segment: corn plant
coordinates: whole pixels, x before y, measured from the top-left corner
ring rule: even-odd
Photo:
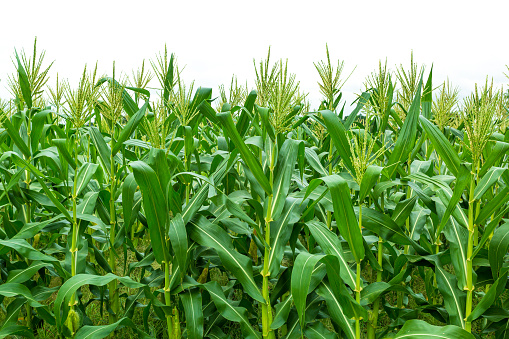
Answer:
[[[239,84],[234,76],[228,90],[222,85],[218,93],[185,80],[185,72],[166,49],[127,78],[113,66],[111,74],[97,75],[97,67],[85,67],[78,83],[70,83],[58,75],[55,82],[49,81],[51,63],[44,63],[44,53],[14,53],[15,73],[8,78],[12,99],[0,101],[0,297],[0,336],[42,337],[46,331],[57,337],[93,338],[138,336],[144,338],[431,338],[506,338],[509,321],[507,313],[509,178],[508,167],[507,94],[487,80],[463,100],[448,81],[433,88],[433,69],[415,64],[412,53],[410,70],[398,65],[394,73],[385,61],[367,77],[355,103],[345,103],[342,95],[344,62],[333,60],[326,45],[326,59],[315,64],[322,101],[314,111],[287,60],[265,60],[255,63],[255,89]]]

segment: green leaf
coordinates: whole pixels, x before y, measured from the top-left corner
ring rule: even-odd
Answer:
[[[495,163],[496,162],[502,159],[509,150],[509,143],[498,141],[496,141],[489,155],[485,161],[484,162],[479,172],[480,177],[484,176],[487,171],[492,168],[492,167]]]
[[[3,327],[0,330],[0,339],[13,336],[20,336],[28,338],[34,338],[33,334],[33,330],[27,327],[19,325],[11,325]]]
[[[358,114],[364,106],[369,100],[372,94],[368,92],[364,92],[359,96],[357,104],[354,110],[349,114],[344,126],[346,130],[348,130],[353,122],[354,122]]]
[[[422,126],[426,132],[434,147],[437,152],[446,165],[448,170],[455,176],[457,177],[460,170],[460,161],[457,150],[456,152],[453,147],[447,139],[438,128],[427,119],[422,116],[418,116]]]
[[[227,232],[218,226],[213,224],[201,216],[195,221],[191,221],[188,225],[188,231],[192,239],[201,245],[214,248],[218,254],[224,267],[233,273],[233,275],[237,278],[244,288],[246,293],[260,302],[266,303],[254,279],[251,259],[235,250],[230,237]]]
[[[498,279],[500,271],[504,262],[504,258],[508,251],[509,247],[509,223],[504,223],[503,225],[496,229],[490,242],[488,253],[488,257],[492,273],[494,279]]]
[[[118,280],[120,283],[129,288],[138,288],[143,287],[146,285],[135,281],[128,277],[120,277],[110,273],[103,276],[99,276],[90,274],[79,274],[72,277],[63,284],[58,291],[54,304],[53,313],[54,313],[57,326],[60,332],[65,321],[69,310],[69,305],[68,305],[72,295],[81,287],[85,285],[104,286],[114,280]]]
[[[103,165],[103,167],[110,176],[111,168],[110,149],[101,133],[97,127],[93,126],[89,128],[89,134],[96,148],[99,153],[99,158]]]
[[[58,261],[57,259],[47,255],[43,254],[32,247],[26,240],[20,239],[10,239],[8,240],[0,240],[0,245],[13,249],[26,259],[32,260],[47,261],[51,262]],[[0,253],[6,253],[5,249],[1,249]]]
[[[293,299],[291,295],[289,295],[285,300],[276,304],[275,307],[276,310],[275,315],[273,321],[271,325],[271,329],[275,330],[287,323],[287,320],[291,309],[293,304]]]
[[[5,316],[6,314],[5,319],[3,319],[2,329],[16,325],[18,321],[18,316],[22,307],[26,304],[26,299],[24,298],[16,298],[11,302],[10,302],[6,309]]]
[[[70,221],[72,221],[72,218],[67,210],[49,189],[43,179],[45,175],[39,170],[31,164],[27,162],[23,159],[17,154],[11,151],[3,153],[0,159],[2,161],[10,157],[17,165],[23,167],[27,167],[30,171],[36,178],[46,195],[58,209],[59,211],[63,213],[66,218]]]
[[[279,153],[279,157],[276,168],[276,174],[273,187],[272,209],[272,217],[275,221],[278,219],[283,209],[292,179],[292,175],[294,171],[297,160],[298,150],[299,145],[301,142],[291,139],[287,139],[283,144]]]
[[[33,261],[30,266],[24,269],[12,270],[9,271],[6,281],[6,283],[23,283],[27,281],[33,277],[37,271],[41,269],[49,266],[48,264],[40,261]]]
[[[245,308],[231,305],[229,301],[225,297],[223,292],[220,286],[217,282],[213,281],[202,285],[209,293],[216,307],[221,315],[226,319],[235,322],[239,323],[244,337],[247,339],[260,339],[262,338],[261,334],[252,327],[247,317],[248,313]]]
[[[203,184],[200,188],[195,194],[189,203],[187,204],[182,212],[182,216],[185,224],[187,224],[195,215],[202,206],[203,202],[207,199],[210,187],[211,188],[209,184]],[[212,176],[210,181],[216,185],[220,183],[231,168],[235,162],[237,158],[236,151],[230,153],[229,157],[224,159],[218,166]]]
[[[456,183],[452,197],[450,199],[444,214],[441,220],[436,232],[437,237],[441,232],[453,211],[459,208],[458,204],[465,189],[470,181],[470,172],[467,167],[462,164],[457,175]],[[449,192],[444,189],[444,194]]]
[[[315,322],[306,328],[304,332],[306,338],[313,339],[336,339],[337,335],[329,330],[319,321]]]
[[[292,271],[291,286],[291,291],[298,314],[301,328],[306,328],[305,317],[305,310],[307,297],[313,269],[317,262],[321,260],[325,255],[315,255],[304,252],[301,252],[297,257]]]
[[[497,182],[500,177],[507,169],[507,168],[492,167],[482,178],[478,183],[474,191],[474,200],[480,199],[484,194],[493,184]]]
[[[185,275],[186,270],[187,254],[188,247],[187,234],[184,222],[182,218],[181,214],[177,214],[170,222],[169,233],[170,240],[173,248],[178,265],[180,267],[181,281],[182,281]]]
[[[198,289],[193,289],[181,294],[180,295],[184,309],[186,318],[186,324],[187,334],[188,338],[198,339],[203,338],[203,329],[204,323],[202,303],[202,295]]]
[[[242,137],[244,137],[249,129],[250,122],[253,110],[254,109],[257,96],[256,90],[252,90],[248,95],[244,103],[243,109],[237,122],[236,127]]]
[[[113,156],[120,150],[123,144],[134,132],[144,116],[147,108],[149,104],[148,100],[133,116],[131,116],[126,125],[122,129],[115,143],[111,152]]]
[[[428,339],[432,338],[441,339],[474,339],[475,337],[470,333],[459,327],[453,325],[441,326],[437,326],[431,325],[421,320],[414,319],[405,321],[404,325],[394,338],[395,339],[403,338],[408,339]]]
[[[80,194],[87,185],[94,175],[99,165],[91,163],[86,162],[84,163],[83,163],[78,172],[76,180],[76,196],[79,196]]]
[[[385,240],[391,241],[403,245],[411,245],[412,243],[411,239],[404,233],[400,226],[399,226],[387,215],[381,213],[381,212],[368,208],[364,207],[362,210],[362,225],[366,228],[377,234]]]
[[[506,186],[496,194],[494,198],[486,202],[480,210],[480,212],[477,216],[475,220],[475,225],[479,225],[483,223],[490,217],[503,205],[509,200],[509,187]]]
[[[32,109],[32,91],[30,87],[30,84],[26,71],[23,66],[20,60],[16,50],[15,51],[15,55],[17,62],[18,67],[17,68],[18,75],[18,79],[23,98],[26,104],[28,109]]]
[[[130,318],[124,317],[116,322],[108,325],[96,326],[84,326],[78,330],[73,339],[101,339],[106,337],[116,329],[120,326],[126,326],[131,328],[137,333],[139,338],[154,338],[139,329],[138,327]]]
[[[168,208],[164,198],[164,194],[162,190],[157,176],[153,169],[145,163],[140,161],[129,163],[133,170],[136,181],[140,187],[143,198],[143,205],[146,215],[152,247],[157,261],[160,264],[169,262],[168,251],[166,245],[166,226],[168,215]]]
[[[212,107],[207,101],[203,101],[198,107],[199,110],[203,116],[204,116],[208,119],[213,123],[217,125],[218,123],[219,125],[219,120],[217,119],[216,112]]]
[[[418,85],[414,98],[399,134],[391,154],[388,161],[388,166],[398,163],[402,163],[408,160],[408,157],[414,146],[416,140],[418,120],[420,109],[420,105],[422,82],[422,77]],[[394,174],[397,167],[393,167],[389,174],[391,178]]]
[[[285,206],[283,211],[278,219],[271,223],[270,234],[271,232],[271,242],[269,258],[269,268],[270,276],[275,277],[279,273],[281,262],[283,258],[285,248],[290,238],[293,229],[292,225],[298,220],[305,205],[299,205],[301,199],[287,198]]]
[[[483,315],[486,310],[494,303],[505,290],[505,288],[507,281],[507,276],[508,274],[507,269],[498,277],[493,285],[491,285],[489,289],[474,309],[471,314],[467,317],[467,321],[471,322]]]
[[[217,116],[223,127],[227,136],[231,139],[235,146],[239,151],[244,161],[255,177],[257,181],[267,194],[270,195],[272,194],[272,189],[269,182],[262,169],[260,163],[254,155],[248,148],[245,144],[234,125],[232,119],[231,114],[227,112],[218,114]]]
[[[454,218],[450,218],[445,228],[444,233],[447,240],[449,242],[451,254],[451,258],[459,284],[460,289],[465,288],[467,279],[467,257],[468,235],[468,230],[465,228],[460,226],[458,222]],[[475,271],[471,274],[475,275]]]
[[[332,290],[330,286],[324,282],[318,288],[318,294],[325,299],[327,308],[332,319],[336,324],[338,324],[345,334],[349,339],[355,339],[354,321],[347,317],[339,300],[335,295]]]
[[[19,283],[3,283],[0,287],[0,295],[5,297],[12,298],[18,296],[23,296],[29,303],[33,307],[43,307],[43,305],[36,301],[27,287]]]
[[[478,254],[480,250],[484,248],[484,244],[490,239],[492,234],[497,226],[499,225],[500,221],[503,217],[509,210],[509,206],[506,206],[505,208],[498,212],[485,228],[482,236],[478,244],[474,250],[472,257],[474,258]]]
[[[361,292],[361,305],[367,305],[372,303],[382,295],[388,292],[393,291],[402,292],[408,295],[408,289],[400,285],[392,285],[385,282],[382,281],[378,282],[374,282],[365,287]]]
[[[333,175],[321,178],[326,183],[330,190],[333,199],[334,213],[338,229],[349,245],[356,262],[359,263],[364,257],[364,251],[362,234],[354,211],[350,194],[350,190],[346,181],[338,175]]]
[[[58,220],[63,218],[63,215],[60,215],[53,218],[46,220],[42,222],[37,222],[25,224],[17,234],[12,237],[12,239],[28,239],[32,238],[44,228],[50,224]]]
[[[19,131],[16,130],[9,119],[8,118],[3,120],[1,124],[2,124],[9,136],[25,157],[29,158],[31,155],[31,153],[27,145],[20,136]]]
[[[323,176],[327,176],[328,174],[327,172],[321,163],[316,153],[313,149],[306,147],[305,146],[304,154],[306,159],[308,163],[319,175]]]
[[[433,98],[432,93],[433,89],[432,84],[432,78],[433,66],[432,64],[429,74],[428,79],[424,88],[424,90],[422,94],[422,115],[428,119],[432,118],[431,117],[432,111],[431,113]]]
[[[321,113],[325,124],[336,149],[340,156],[346,168],[351,172],[355,172],[353,167],[351,150],[349,141],[347,137],[347,130],[336,115],[335,113],[329,110],[324,110],[319,112]]]
[[[356,286],[356,278],[354,272],[351,270],[349,265],[345,258],[340,241],[337,235],[330,231],[325,224],[317,221],[311,221],[306,223],[307,226],[315,240],[326,254],[333,255],[337,257],[339,261],[340,268],[339,272],[341,277],[350,288],[354,289]]]
[[[464,291],[460,291],[457,286],[457,280],[455,276],[443,270],[440,265],[436,265],[435,270],[438,288],[444,299],[445,308],[449,314],[449,322],[454,325],[464,328],[465,326],[465,318],[464,313],[466,305],[466,294]]]
[[[403,226],[410,215],[415,205],[417,200],[417,196],[414,196],[410,198],[397,203],[392,216],[391,218],[399,227]]]
[[[371,189],[376,183],[378,179],[383,168],[383,167],[378,166],[374,165],[369,165],[371,166],[368,166],[360,184],[359,201],[363,201],[368,194]]]
[[[74,170],[77,166],[73,158],[69,152],[67,148],[67,139],[54,139],[52,140],[53,144],[58,148],[59,153]]]
[[[34,153],[38,150],[38,146],[41,141],[42,134],[43,132],[44,124],[47,119],[48,115],[53,112],[50,110],[45,110],[38,112],[32,116],[32,126],[30,138],[31,146],[32,153]]]
[[[135,203],[134,202],[134,198],[137,187],[137,184],[133,173],[130,173],[125,179],[122,185],[122,207],[124,219],[124,223],[127,227],[126,228],[127,231],[131,229],[131,227],[135,220],[133,211]]]

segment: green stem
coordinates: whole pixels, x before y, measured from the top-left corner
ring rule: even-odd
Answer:
[[[115,209],[116,181],[114,156],[110,152],[110,160],[111,164],[110,173],[110,238],[109,263],[113,273],[116,274],[116,255],[114,245],[116,234],[116,216]],[[117,321],[120,308],[119,295],[117,285],[117,281],[113,280],[108,285],[110,299],[110,303],[113,313],[110,318],[110,323],[113,323]],[[114,146],[114,129],[112,124],[111,131],[111,150]]]
[[[71,275],[74,276],[76,275],[77,261],[78,232],[77,211],[77,186],[78,164],[78,132],[76,129],[76,139],[74,143],[74,157],[75,163],[73,185],[72,199],[73,207],[73,221],[71,253]],[[75,294],[72,294],[70,304],[72,309],[75,303]]]
[[[270,302],[269,283],[270,272],[269,271],[269,266],[270,248],[266,247],[264,251],[264,265],[262,273],[263,279],[262,292],[265,302],[262,306],[262,323],[263,337],[274,339],[275,337],[274,331],[270,328],[272,323],[272,311]],[[265,219],[265,240],[270,247],[270,226],[272,219],[272,208],[273,196],[272,194],[268,197],[267,212]],[[275,163],[275,149],[276,145],[272,146],[270,169],[270,186],[273,187],[273,174]]]
[[[165,276],[165,302],[169,309],[171,305],[170,283],[170,272],[169,263],[165,261],[165,272],[164,270]],[[174,339],[173,322],[173,318],[171,314],[171,313],[167,315],[166,314],[168,332],[168,336],[170,339]]]
[[[467,295],[465,317],[466,319],[470,315],[472,310],[472,306],[473,292],[475,288],[473,284],[472,273],[473,268],[472,263],[473,257],[472,259],[475,229],[474,224],[474,207],[475,199],[474,201],[475,177],[476,172],[474,167],[471,173],[470,189],[469,196],[468,223],[468,243],[466,264],[467,264],[466,280],[467,286],[466,285]],[[465,330],[471,333],[471,322],[466,320],[465,325]]]
[[[377,298],[374,303],[373,307],[372,316],[369,323],[368,332],[368,339],[376,339],[376,332],[380,302],[380,298]],[[380,267],[382,267],[383,263],[383,238],[379,236],[378,243],[378,247],[377,260]],[[381,268],[377,273],[377,277],[376,281],[381,283],[382,279],[382,273],[383,269]],[[381,202],[380,204],[382,213],[384,213],[384,194],[382,191],[381,198]]]
[[[433,304],[437,304],[438,303],[438,299],[436,295],[436,291],[438,290],[438,285],[436,275],[437,274],[433,273],[433,283],[434,289],[433,296],[432,301],[433,299]],[[435,253],[438,254],[439,252],[439,243],[437,243],[435,246]],[[438,239],[437,239],[437,242],[440,240]]]
[[[30,148],[31,142],[31,110],[27,110],[27,114],[28,120],[26,120],[27,124],[27,144],[30,150],[33,154],[34,150]],[[31,223],[31,207],[30,200],[26,199],[26,209],[25,214],[26,224]],[[31,316],[32,310],[31,306],[27,304],[26,308],[27,314],[26,322],[28,328],[32,329],[32,320]],[[30,173],[28,169],[25,171],[26,183],[26,188],[28,192],[30,189],[30,184],[31,182]],[[30,162],[31,157],[25,157],[26,162]],[[27,264],[30,265],[30,260],[27,259]]]
[[[361,289],[362,291],[361,282],[361,264],[360,260],[357,264],[356,277],[356,289],[355,287],[356,295],[356,300],[360,305]],[[358,317],[357,316],[355,320],[356,324],[356,339],[360,339],[360,320],[362,320]],[[362,204],[359,204],[359,228],[362,233]]]
[[[332,175],[332,162],[331,164],[332,158],[332,148],[333,144],[331,139],[329,143],[330,144],[329,153],[329,170],[329,175]],[[327,211],[327,226],[329,230],[332,230],[331,221],[332,223],[332,216],[331,211]]]

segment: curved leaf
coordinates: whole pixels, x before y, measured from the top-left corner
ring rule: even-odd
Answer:
[[[230,236],[221,228],[200,216],[199,219],[188,224],[188,230],[191,238],[198,243],[203,246],[214,248],[217,252],[224,266],[234,274],[244,288],[246,293],[260,302],[266,303],[254,279],[251,259],[246,256],[241,254],[235,250],[232,244]]]
[[[228,320],[233,321],[239,323],[243,334],[245,338],[250,339],[260,339],[262,338],[261,334],[252,327],[247,317],[247,309],[240,307],[231,305],[224,295],[223,291],[218,283],[214,281],[202,285],[209,293],[216,307],[223,317]]]
[[[497,229],[496,229],[490,242],[488,253],[488,257],[492,273],[494,279],[498,279],[500,271],[504,262],[504,258],[508,251],[509,247],[509,223],[505,223]]]
[[[427,339],[431,338],[444,339],[474,339],[474,336],[461,328],[453,325],[441,326],[437,326],[431,325],[421,320],[413,319],[405,321],[404,325],[394,338],[395,339],[405,338],[406,339]]]
[[[133,170],[136,180],[141,190],[143,198],[143,206],[146,214],[152,246],[156,259],[158,263],[169,262],[168,252],[166,245],[166,226],[168,214],[168,209],[165,201],[163,192],[157,176],[153,169],[145,163],[140,161],[135,161],[130,164]]]
[[[359,263],[364,257],[364,250],[362,234],[354,211],[350,194],[350,190],[346,181],[338,175],[333,175],[321,178],[326,183],[330,190],[333,201],[334,213],[338,229],[349,245],[356,262]]]
[[[133,329],[137,333],[140,338],[148,339],[153,337],[140,330],[136,324],[134,324],[130,318],[124,317],[116,322],[108,325],[96,326],[84,326],[78,330],[73,339],[101,339],[106,337],[116,329],[120,326],[127,326]]]
[[[435,149],[440,156],[440,157],[445,163],[448,169],[453,175],[457,177],[460,169],[460,160],[458,154],[450,143],[447,139],[438,128],[427,119],[423,116],[418,116],[421,124],[432,143]]]

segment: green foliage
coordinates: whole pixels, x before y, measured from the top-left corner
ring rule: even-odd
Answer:
[[[256,91],[239,85],[234,77],[228,92],[186,85],[175,58],[165,50],[146,70],[145,64],[128,80],[114,75],[97,78],[85,68],[76,88],[57,80],[56,86],[45,91],[48,71],[42,67],[42,56],[14,55],[16,72],[9,81],[14,99],[0,103],[0,336],[100,338],[106,337],[179,338],[430,338],[506,337],[509,324],[508,266],[509,234],[507,215],[509,208],[508,135],[502,118],[508,108],[503,93],[487,83],[458,106],[457,91],[447,83],[439,86],[437,96],[432,93],[432,69],[427,74],[412,61],[410,71],[401,67],[393,74],[384,63],[368,79],[352,113],[344,117],[341,89],[343,62],[333,63],[327,49],[326,61],[315,63],[323,99],[316,111],[310,111],[296,78],[281,60],[271,66],[269,57],[256,68]],[[149,87],[154,74],[160,87]]]

